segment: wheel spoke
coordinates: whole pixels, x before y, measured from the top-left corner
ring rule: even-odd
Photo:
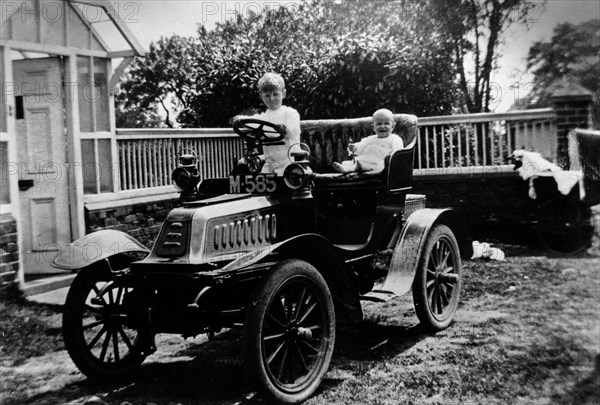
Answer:
[[[284,334],[286,333],[278,333],[276,334],[270,335],[263,337],[263,341],[270,341],[275,339],[279,339],[286,335]]]
[[[304,314],[302,316],[297,322],[299,325],[303,323],[309,316],[317,306],[318,303],[317,302],[313,302],[306,310]]]
[[[434,270],[437,269],[438,263],[438,248],[439,242],[436,242],[430,254],[430,261],[432,265]]]
[[[438,287],[435,285],[434,285],[428,295],[428,302],[429,302],[432,309],[432,311],[435,307],[434,296],[436,291]]]
[[[104,319],[101,319],[99,320],[86,325],[83,325],[82,328],[84,330],[92,328],[105,323]]]
[[[85,304],[85,308],[86,308],[90,311],[99,315],[103,316],[105,315],[105,311],[101,308],[96,307],[92,306],[89,304]]]
[[[441,288],[438,287],[437,292],[436,296],[435,294],[437,306],[438,312],[440,314],[442,314],[443,310],[441,294]]]
[[[435,279],[432,279],[428,281],[427,282],[426,287],[428,291],[430,287],[435,283]]]
[[[450,256],[451,252],[447,245],[445,243],[443,246],[443,257],[441,263],[441,267],[442,269],[446,268],[448,260],[448,259]]]
[[[290,362],[289,360],[288,362],[290,375],[291,379],[288,381],[292,383],[296,380],[295,363],[295,352],[293,349],[289,351]]]
[[[308,288],[304,287],[301,292],[300,297],[300,299],[299,299],[292,318],[293,320],[297,320],[300,313],[301,313],[304,302],[309,300],[305,298],[306,296],[307,289]]]
[[[113,330],[113,342],[115,358],[115,362],[121,361],[120,360],[119,349],[118,345],[119,346],[117,330]]]
[[[436,267],[438,268],[442,265],[443,259],[444,245],[442,241],[438,240],[436,243]]]
[[[285,364],[288,356],[288,349],[287,345],[285,345],[285,349],[281,360],[279,364],[278,375],[277,377],[280,382],[285,368]]]
[[[119,287],[117,291],[117,296],[115,302],[118,304],[122,303],[121,302],[122,294],[124,289],[123,287]]]
[[[286,317],[285,318],[288,322],[293,319],[294,313],[293,309],[294,299],[293,300],[294,294],[294,290],[293,288],[289,288],[289,292],[284,297],[285,309],[285,313]]]
[[[276,319],[274,315],[269,312],[268,315],[269,320],[273,321],[279,328],[284,329],[287,327],[280,321],[277,318]],[[268,325],[271,326],[273,325]]]
[[[106,330],[106,325],[103,325],[103,326],[101,329],[91,341],[89,342],[87,346],[90,351],[93,349],[100,338],[104,333]]]
[[[272,354],[268,357],[267,362],[270,366],[271,363],[275,358],[281,351],[286,345],[286,344],[285,340],[278,345],[278,347],[271,353]]]
[[[303,370],[304,370],[304,374],[308,373],[309,370],[303,355],[300,349],[299,345],[295,345],[295,348],[297,352],[297,356],[299,360],[299,363]]]
[[[109,331],[107,331],[106,336],[103,343],[102,350],[100,356],[100,361],[104,361],[110,340],[111,334]]]
[[[127,346],[129,350],[129,351],[133,351],[133,344],[132,344],[130,339],[126,334],[122,327],[123,326],[119,326],[118,330],[124,342]]]
[[[96,285],[94,283],[92,286],[93,291],[96,293],[96,297],[100,299],[106,306],[107,304],[104,298],[100,293],[100,291]]]
[[[313,354],[318,354],[320,352],[319,349],[310,344],[308,341],[303,340],[303,341],[300,342],[303,344],[312,351],[315,353]]]
[[[319,324],[313,324],[315,325],[305,326],[303,327],[307,329],[308,329],[312,331],[322,329],[323,325]]]
[[[285,311],[285,307],[280,299],[276,299],[273,304],[269,309],[268,317],[273,321],[279,326],[285,330],[286,325],[288,322]],[[283,317],[283,322],[280,318],[279,320],[277,315]]]
[[[447,288],[444,288],[444,286],[440,286],[440,290],[442,302],[443,306],[444,306],[448,305],[449,301],[448,296],[448,292]]]

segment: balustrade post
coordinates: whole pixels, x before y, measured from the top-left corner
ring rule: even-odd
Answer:
[[[575,128],[579,128],[583,129],[592,128],[593,98],[593,93],[578,84],[570,82],[563,82],[556,91],[552,94],[551,99],[552,107],[556,113],[557,164],[564,169],[569,168],[568,139],[568,135],[569,131]]]

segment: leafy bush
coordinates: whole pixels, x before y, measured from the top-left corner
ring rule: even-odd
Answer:
[[[146,58],[136,59],[121,90],[120,100],[133,108],[148,108],[151,104],[172,102],[180,125],[186,127],[226,126],[231,117],[250,106],[261,107],[256,87],[259,78],[267,71],[280,72],[286,81],[288,94],[286,103],[298,109],[303,119],[318,119],[368,116],[377,108],[386,107],[397,113],[408,112],[422,116],[449,114],[456,95],[455,72],[452,62],[453,43],[443,34],[428,12],[429,3],[409,2],[378,2],[376,6],[370,2],[348,1],[339,3],[330,1],[314,1],[294,9],[279,8],[267,10],[260,14],[252,14],[219,24],[212,32],[200,27],[197,38],[170,37],[162,39],[152,46]]]

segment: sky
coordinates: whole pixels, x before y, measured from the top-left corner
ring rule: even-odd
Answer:
[[[545,3],[533,1],[534,7],[527,17],[528,28],[515,24],[504,33],[504,44],[500,49],[502,56],[499,61],[499,70],[493,74],[491,80],[493,84],[492,91],[495,99],[489,107],[496,112],[506,112],[516,99],[526,95],[531,76],[526,73],[526,59],[530,46],[537,41],[547,41],[551,39],[553,30],[558,23],[567,22],[576,24],[600,17],[600,0],[549,0]],[[142,45],[148,49],[149,44],[163,36],[169,36],[176,34],[182,36],[194,36],[199,24],[204,24],[210,29],[219,21],[234,17],[238,13],[245,14],[279,6],[295,7],[299,1],[287,0],[240,0],[236,1],[176,0],[165,1],[157,0],[109,0],[118,14]]]

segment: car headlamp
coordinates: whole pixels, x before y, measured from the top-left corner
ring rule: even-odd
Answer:
[[[196,186],[200,180],[200,176],[197,164],[197,158],[195,154],[184,153],[179,155],[178,159],[179,161],[179,166],[172,171],[171,176],[175,189],[187,198],[192,196],[194,194]]]
[[[175,188],[179,192],[181,192],[188,189],[194,183],[193,178],[193,174],[185,167],[180,166],[173,170],[171,177]]]
[[[302,188],[305,184],[308,177],[307,168],[303,167],[303,165],[296,163],[292,163],[287,166],[284,171],[283,175],[285,183],[290,189],[295,190]]]

